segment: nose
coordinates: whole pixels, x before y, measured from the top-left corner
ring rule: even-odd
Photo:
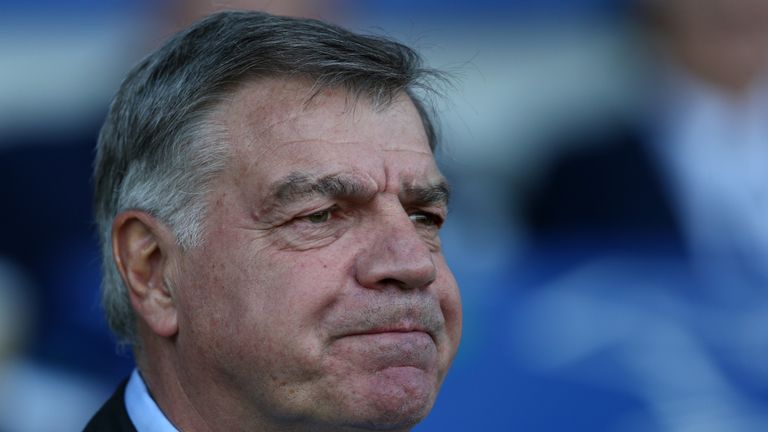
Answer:
[[[435,279],[436,271],[431,250],[404,210],[400,207],[399,211],[393,212],[378,219],[375,224],[371,225],[365,234],[368,240],[363,247],[356,260],[356,277],[359,284],[370,289],[384,289],[392,286],[405,290],[423,288],[430,285]]]

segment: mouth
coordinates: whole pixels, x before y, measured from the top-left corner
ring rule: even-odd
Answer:
[[[438,349],[431,335],[426,331],[420,329],[395,327],[378,327],[361,331],[348,333],[337,340],[338,345],[335,345],[345,357],[354,359],[355,363],[360,364],[369,369],[379,371],[394,368],[418,369],[424,371],[434,370],[437,359]]]
[[[418,338],[423,343],[430,342],[431,345],[440,346],[443,339],[444,327],[444,321],[439,307],[425,300],[402,301],[384,304],[368,303],[358,307],[354,304],[339,310],[339,315],[334,314],[328,323],[329,336],[333,340],[340,339],[365,337],[372,341],[377,339],[381,344],[383,336],[388,336],[390,341],[403,340],[407,337],[413,339]]]
[[[384,326],[367,329],[346,334],[341,337],[370,336],[389,336],[393,337],[402,336],[409,336],[424,335],[428,336],[435,342],[434,334],[426,329],[417,326],[404,324],[405,325]]]

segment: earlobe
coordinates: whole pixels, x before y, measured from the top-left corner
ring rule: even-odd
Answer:
[[[115,219],[112,229],[112,243],[113,255],[118,269],[128,290],[132,305],[138,317],[158,336],[173,337],[178,331],[176,307],[172,290],[168,283],[172,262],[172,255],[175,251],[175,242],[172,235],[166,227],[149,214],[138,211],[129,211],[119,214]]]

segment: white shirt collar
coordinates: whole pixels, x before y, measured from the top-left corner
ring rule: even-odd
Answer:
[[[179,432],[165,416],[149,394],[146,386],[142,378],[137,369],[134,370],[125,389],[125,405],[129,417],[138,432]]]

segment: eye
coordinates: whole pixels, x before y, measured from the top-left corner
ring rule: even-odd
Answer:
[[[329,221],[336,210],[336,207],[332,207],[327,209],[321,210],[304,216],[301,218],[313,224],[320,224]]]
[[[443,224],[443,218],[436,214],[428,212],[416,212],[409,214],[409,217],[413,223],[426,227],[433,228],[431,227],[438,228]]]

